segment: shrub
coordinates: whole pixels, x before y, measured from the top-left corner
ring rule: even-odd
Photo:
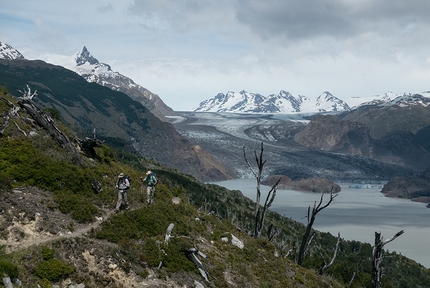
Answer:
[[[62,193],[58,193],[55,197],[55,201],[58,203],[60,211],[63,213],[71,213],[72,218],[81,223],[88,222],[92,220],[94,215],[98,212],[98,209],[92,204],[91,200],[81,195],[77,195],[71,192],[66,192]]]
[[[46,279],[52,282],[56,282],[63,278],[63,277],[68,275],[74,272],[74,268],[64,263],[60,260],[55,258],[52,258],[48,260],[43,260],[39,262],[34,271],[35,275],[42,279]]]
[[[19,273],[16,265],[6,260],[2,259],[0,259],[0,276],[2,277],[5,275],[11,278],[17,278]]]
[[[51,283],[48,279],[45,278],[43,279],[39,282],[39,286],[42,288],[52,288],[52,284]]]
[[[54,258],[54,250],[46,246],[44,246],[41,251],[42,253],[43,260],[48,260]]]
[[[13,181],[12,177],[2,172],[0,172],[0,193],[4,191],[10,190],[12,187],[12,181]]]

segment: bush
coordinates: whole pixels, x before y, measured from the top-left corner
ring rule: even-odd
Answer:
[[[2,277],[5,275],[11,278],[17,278],[19,273],[16,265],[6,260],[2,259],[0,259],[0,276]]]
[[[46,246],[45,246],[43,247],[42,248],[42,252],[41,250],[42,254],[43,260],[48,260],[54,258],[54,250]]]
[[[58,203],[61,213],[71,213],[72,218],[81,223],[88,222],[92,220],[94,215],[98,212],[98,209],[92,204],[91,200],[81,195],[77,195],[71,192],[59,193],[55,196],[56,203]]]
[[[0,172],[0,193],[4,191],[10,190],[12,188],[12,184],[13,180],[12,177],[2,172]]]
[[[44,260],[40,261],[34,271],[35,275],[42,279],[46,279],[52,282],[56,282],[60,280],[64,277],[74,272],[74,268],[64,263],[60,259],[52,258],[48,260]]]

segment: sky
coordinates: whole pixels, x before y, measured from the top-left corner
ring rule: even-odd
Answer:
[[[199,103],[221,93],[246,91],[267,96],[285,90],[294,95],[304,95],[313,99],[326,91],[352,105],[357,98],[383,94],[390,91],[396,94],[430,91],[430,1],[426,0],[125,0],[118,1],[92,0],[57,1],[53,0],[0,0],[0,42],[7,43],[20,52],[28,59],[55,59],[54,55],[72,56],[84,46],[101,62],[111,65],[113,70],[131,78],[138,84],[159,95],[165,103],[176,111],[188,111],[198,107]]]

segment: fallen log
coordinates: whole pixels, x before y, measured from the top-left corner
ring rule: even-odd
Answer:
[[[30,99],[26,98],[21,98],[18,103],[22,109],[23,109],[42,127],[54,138],[59,145],[68,151],[71,155],[74,163],[78,165],[84,165],[84,162],[77,149],[70,140],[58,127],[50,116],[36,106]]]

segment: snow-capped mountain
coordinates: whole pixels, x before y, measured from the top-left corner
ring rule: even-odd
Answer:
[[[200,103],[199,107],[194,110],[196,112],[225,112],[248,113],[282,113],[305,112],[330,112],[334,111],[338,112],[351,110],[348,104],[326,91],[314,100],[302,95],[294,95],[286,91],[282,90],[277,95],[273,94],[266,96],[256,93],[251,93],[244,91],[238,93],[230,91],[226,94],[220,93],[215,97]]]
[[[155,115],[160,119],[167,122],[168,121],[165,116],[173,116],[177,114],[170,108],[166,105],[158,95],[153,93],[147,89],[137,84],[130,78],[112,70],[110,65],[100,62],[92,55],[85,46],[74,55],[74,60],[73,65],[67,64],[67,68],[76,72],[89,82],[94,82],[100,85],[108,87],[114,90],[122,92],[126,94],[131,98],[141,103]]]
[[[75,62],[74,70],[80,75],[85,78],[89,82],[94,82],[99,84],[103,86],[107,86],[114,90],[119,90],[120,88],[125,86],[129,89],[137,87],[137,84],[131,79],[117,72],[114,72],[111,68],[111,66],[105,63],[101,63],[94,57],[90,53],[85,46],[80,50],[80,51],[76,53],[74,58]]]
[[[398,105],[401,106],[420,105],[425,107],[430,104],[430,91],[425,91],[421,93],[414,94],[410,93],[396,94],[390,91],[383,94],[377,95],[370,97],[356,97],[349,101],[355,104],[351,106],[353,109],[362,106],[367,106],[371,105],[384,106]]]
[[[0,59],[12,60],[19,59],[25,59],[23,55],[20,52],[9,45],[5,43],[0,42]]]
[[[355,97],[351,98],[348,102],[352,109],[356,108],[360,106],[371,105],[382,105],[389,102],[395,98],[399,96],[390,91],[387,92],[383,94],[375,95],[368,97]]]
[[[406,93],[402,95],[398,96],[392,100],[383,104],[385,106],[389,106],[394,105],[403,106],[420,105],[426,107],[430,104],[430,93],[422,92],[424,93],[418,94],[414,94]]]

